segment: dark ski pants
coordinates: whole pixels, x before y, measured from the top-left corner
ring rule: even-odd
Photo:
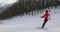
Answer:
[[[48,20],[44,20],[44,22],[41,28],[45,28],[44,27]]]

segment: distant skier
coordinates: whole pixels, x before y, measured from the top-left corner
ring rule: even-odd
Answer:
[[[44,22],[41,28],[42,29],[43,29],[48,20],[48,19],[50,15],[47,10],[46,13],[40,18],[44,18]]]

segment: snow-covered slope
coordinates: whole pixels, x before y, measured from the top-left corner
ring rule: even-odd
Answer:
[[[51,16],[51,20],[48,21],[45,26],[44,29],[38,29],[38,27],[41,27],[43,23],[43,19],[40,18],[40,15],[41,17],[44,13],[36,15],[37,16],[27,16],[29,15],[25,16],[20,16],[14,17],[10,19],[2,20],[0,20],[0,23],[2,22],[4,24],[0,24],[0,30],[0,32],[60,32],[60,10],[59,12],[60,9],[58,7],[57,9],[53,8],[49,10],[52,12],[50,12]]]

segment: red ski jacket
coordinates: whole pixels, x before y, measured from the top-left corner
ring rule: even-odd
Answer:
[[[49,13],[45,13],[41,18],[44,18],[44,20],[48,20],[48,17],[51,15]]]

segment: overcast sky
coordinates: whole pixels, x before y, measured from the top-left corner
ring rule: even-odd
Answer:
[[[16,2],[18,0],[0,0],[0,5],[10,4]]]
[[[11,4],[17,1],[18,0],[0,0],[0,7],[3,6],[10,4]]]

